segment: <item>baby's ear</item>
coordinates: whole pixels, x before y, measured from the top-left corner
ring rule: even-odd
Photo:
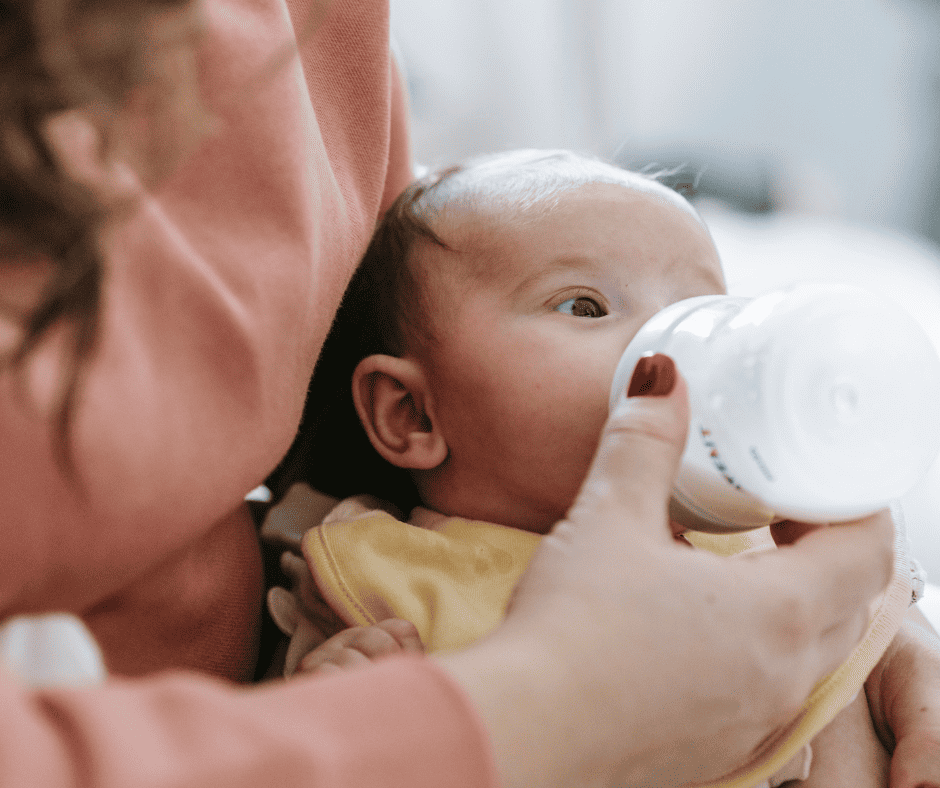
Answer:
[[[415,360],[385,355],[372,355],[362,360],[354,370],[352,390],[357,413],[374,448],[386,460],[397,467],[426,470],[437,467],[446,459],[448,452],[447,444],[436,422],[432,400],[422,368]]]

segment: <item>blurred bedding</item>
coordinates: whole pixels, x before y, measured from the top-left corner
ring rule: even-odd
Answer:
[[[940,630],[940,586],[928,584],[926,589],[924,598],[920,601],[919,606],[922,611],[932,623],[935,629]]]

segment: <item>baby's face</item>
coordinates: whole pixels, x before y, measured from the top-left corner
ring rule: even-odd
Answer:
[[[684,298],[725,292],[718,254],[704,226],[663,187],[656,185],[648,192],[611,184],[592,184],[563,193],[555,206],[515,217],[497,214],[475,218],[476,264],[487,272],[450,285],[443,301],[449,309],[435,321],[437,340],[425,357],[437,422],[449,446],[449,457],[428,481],[427,505],[445,513],[495,522],[543,533],[566,514],[589,468],[607,415],[609,390],[619,356],[642,325],[661,308]]]

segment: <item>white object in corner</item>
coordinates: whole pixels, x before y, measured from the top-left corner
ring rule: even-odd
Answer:
[[[929,620],[935,629],[940,633],[940,586],[934,585],[928,583],[925,588],[924,597],[917,603],[920,609]]]
[[[61,686],[86,686],[104,681],[106,671],[100,648],[87,628],[76,616],[62,613],[44,615],[15,617],[9,620],[0,628],[0,664],[30,688]]]

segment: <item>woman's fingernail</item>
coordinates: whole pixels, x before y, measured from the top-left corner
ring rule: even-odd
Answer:
[[[627,397],[644,396],[666,396],[673,390],[676,380],[676,368],[672,359],[667,355],[660,353],[647,353],[640,358],[636,366],[627,390]]]

